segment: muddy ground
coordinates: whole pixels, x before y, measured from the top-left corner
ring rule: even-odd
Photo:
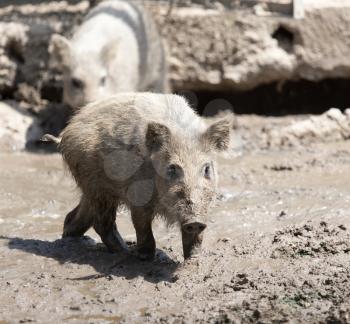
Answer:
[[[92,230],[87,233],[90,238],[78,240],[60,239],[64,216],[78,201],[79,195],[58,154],[9,153],[0,155],[0,323],[36,322],[43,323],[187,323],[198,322],[221,323],[307,323],[348,323],[350,319],[350,191],[349,183],[350,142],[343,140],[333,141],[313,140],[306,144],[286,147],[278,146],[267,148],[256,140],[267,126],[277,130],[290,122],[291,117],[271,118],[239,116],[236,125],[236,146],[231,156],[220,158],[220,199],[208,222],[202,256],[189,262],[183,263],[180,237],[177,228],[167,229],[160,220],[154,226],[158,250],[156,260],[152,262],[142,262],[133,257],[125,258],[108,253]],[[131,245],[135,240],[135,234],[127,211],[121,210],[117,219],[122,235]]]
[[[184,264],[179,232],[176,228],[168,228],[159,220],[153,226],[158,246],[157,258],[152,262],[142,262],[131,256],[127,258],[108,253],[92,229],[82,240],[60,239],[65,214],[77,204],[79,193],[57,154],[0,151],[0,324],[33,322],[46,323],[189,323],[198,322],[221,323],[350,323],[350,194],[349,177],[350,155],[350,112],[347,121],[335,111],[325,120],[312,119],[302,126],[311,130],[300,134],[300,128],[290,126],[291,120],[304,120],[307,116],[272,118],[238,115],[235,127],[234,149],[229,155],[220,159],[220,194],[217,207],[212,211],[205,236],[202,256]],[[49,68],[47,46],[51,33],[57,32],[69,35],[73,25],[79,22],[92,1],[51,2],[40,6],[11,6],[13,1],[2,2],[0,54],[3,59],[0,74],[1,98],[20,112],[15,117],[19,119],[24,112],[33,115],[42,123],[42,129],[57,135],[66,122],[61,105],[61,78]],[[171,77],[176,89],[211,89],[222,83],[220,62],[232,63],[230,53],[237,53],[230,41],[223,51],[220,44],[226,44],[219,34],[208,32],[208,28],[216,23],[225,27],[219,15],[203,20],[200,15],[188,20],[173,12],[173,23],[164,29],[172,49],[170,61]],[[320,39],[326,46],[310,42],[311,54],[304,56],[315,71],[326,71],[328,77],[348,77],[348,33],[345,27],[349,22],[348,9],[329,11],[325,20],[322,11],[310,14],[310,20],[330,22],[321,28],[306,29],[305,39]],[[121,233],[132,247],[136,238],[127,210],[120,210],[117,220]],[[260,30],[265,38],[258,38],[264,50],[285,44],[283,38],[270,37],[277,18]],[[328,93],[328,98],[341,97],[340,92],[348,94],[348,83],[342,92],[339,87],[307,93],[307,97],[318,98],[321,93]],[[281,73],[281,68],[268,61],[260,73]],[[257,47],[254,34],[247,33],[253,42],[240,47],[254,54]],[[263,20],[249,18],[237,19],[237,26],[253,25]],[[335,32],[342,46],[328,46]],[[214,56],[209,55],[211,39],[215,39]],[[292,73],[311,72],[303,66]],[[282,55],[294,59],[296,45],[292,52]],[[317,36],[318,32],[330,36],[324,41]],[[12,151],[13,141],[5,139],[5,143]],[[323,56],[312,55],[321,49],[325,51]],[[202,35],[212,36],[206,44]],[[245,57],[246,53],[238,51],[238,57]],[[219,31],[226,34],[226,28],[220,27]],[[22,123],[28,128],[29,119]],[[14,133],[22,134],[17,128]]]

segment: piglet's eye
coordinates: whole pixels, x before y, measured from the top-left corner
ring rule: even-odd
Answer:
[[[85,86],[84,85],[83,81],[77,78],[72,78],[71,81],[72,86],[77,89],[81,89]]]
[[[100,85],[103,86],[105,85],[106,81],[106,77],[105,76],[101,78],[100,81]]]
[[[178,165],[172,164],[168,166],[166,171],[166,175],[168,179],[173,180],[179,178],[181,175],[181,169]]]
[[[204,175],[205,178],[210,179],[211,179],[211,168],[209,163],[207,164],[205,164],[204,167],[203,171]]]

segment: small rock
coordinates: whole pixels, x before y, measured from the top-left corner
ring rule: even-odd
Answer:
[[[288,214],[284,211],[281,211],[279,215],[278,214],[278,218],[281,218],[287,215]]]
[[[259,311],[258,310],[254,310],[252,315],[255,319],[259,319],[261,315]]]
[[[72,306],[71,305],[70,310],[76,311],[80,311],[81,310],[80,306]]]
[[[226,243],[231,241],[231,239],[229,238],[224,237],[224,238],[217,239],[219,240],[216,242],[221,242]]]
[[[34,142],[40,139],[43,134],[37,119],[26,112],[21,110],[17,105],[10,105],[7,103],[0,102],[0,151],[4,151],[23,150],[28,142]]]

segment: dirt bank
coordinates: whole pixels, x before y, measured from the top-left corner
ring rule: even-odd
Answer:
[[[162,1],[150,1],[145,3],[153,13],[161,31],[168,44],[168,57],[170,68],[170,78],[175,90],[247,90],[263,84],[301,79],[316,81],[329,78],[349,78],[350,70],[348,59],[350,51],[350,45],[347,33],[350,23],[350,8],[346,5],[339,7],[314,8],[307,12],[304,20],[294,20],[287,15],[277,14],[261,16],[252,7],[238,6],[216,6],[217,2],[206,1],[207,5],[185,5],[186,1],[180,2],[169,12],[169,3]],[[34,88],[42,99],[59,101],[61,94],[61,80],[58,71],[49,66],[47,49],[51,33],[60,33],[69,36],[91,6],[99,1],[56,1],[40,2],[35,5],[20,0],[11,4],[5,2],[0,8],[0,30],[7,30],[2,32],[0,42],[1,72],[5,79],[0,84],[0,93],[6,97],[17,91],[17,97],[29,97],[23,89],[18,89],[19,84],[24,83]]]
[[[224,13],[214,10],[180,9],[174,11],[162,30],[168,41],[170,50],[171,75],[175,89],[206,90],[248,90],[260,85],[277,81],[296,80],[301,79],[317,81],[327,78],[348,78],[350,73],[347,59],[350,49],[350,45],[347,35],[341,30],[350,24],[349,8],[333,8],[323,9],[307,12],[305,19],[301,20],[294,20],[285,16],[269,17],[261,17],[248,10],[229,11]]]
[[[217,208],[212,212],[205,238],[203,255],[189,264],[183,264],[180,236],[176,229],[168,229],[158,220],[154,227],[159,251],[155,262],[142,262],[132,257],[125,259],[107,252],[93,231],[87,232],[94,240],[60,240],[64,214],[73,207],[79,196],[58,155],[3,154],[0,160],[0,263],[0,319],[5,323],[27,322],[122,323],[136,322],[177,323],[200,322],[221,323],[242,322],[347,323],[350,319],[349,289],[350,279],[350,191],[348,181],[350,158],[350,142],[344,140],[328,143],[312,140],[305,146],[264,148],[263,143],[256,142],[254,148],[236,146],[235,159],[220,159],[221,193]],[[245,144],[247,139],[253,140],[264,126],[277,127],[291,123],[290,119],[280,118],[243,117],[237,119],[237,142]],[[135,236],[128,213],[122,209],[117,221],[123,235],[129,242],[134,242]]]

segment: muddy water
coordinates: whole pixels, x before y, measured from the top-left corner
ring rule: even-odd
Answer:
[[[350,315],[349,296],[350,278],[350,198],[349,174],[350,158],[350,142],[341,142],[285,150],[244,152],[239,158],[220,159],[220,200],[210,216],[204,242],[203,256],[183,266],[180,237],[176,228],[167,229],[161,221],[155,221],[154,230],[159,250],[155,262],[142,262],[132,257],[126,259],[108,253],[92,229],[86,234],[95,240],[60,240],[64,216],[78,202],[79,194],[63,165],[59,155],[36,155],[27,153],[1,154],[0,162],[0,321],[12,323],[22,321],[92,323],[183,321],[196,320],[210,322],[256,320],[324,320],[330,317],[346,322]],[[123,237],[130,242],[136,239],[127,211],[121,209],[117,222]],[[324,282],[331,282],[329,291]],[[306,289],[302,279],[308,282]]]

